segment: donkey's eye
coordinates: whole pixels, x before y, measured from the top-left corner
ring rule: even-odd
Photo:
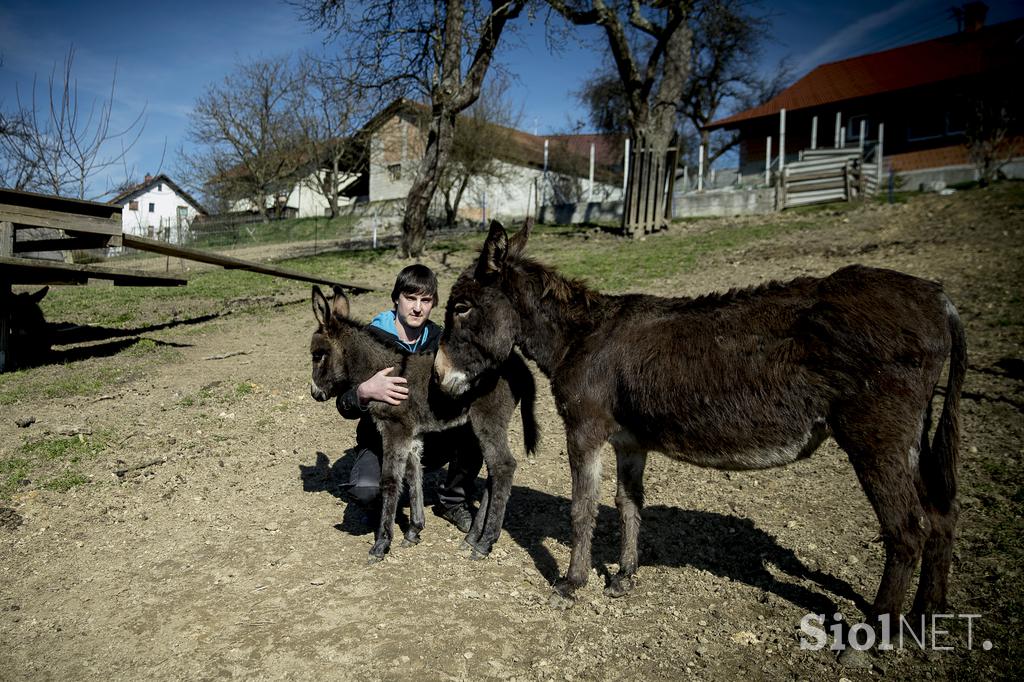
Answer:
[[[323,359],[325,357],[325,353],[322,351],[312,351],[312,359],[314,363],[320,363]]]
[[[455,315],[459,316],[463,316],[469,313],[472,307],[468,302],[460,301],[455,304],[453,311]]]

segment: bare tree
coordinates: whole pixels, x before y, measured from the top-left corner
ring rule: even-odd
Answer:
[[[339,192],[352,179],[352,171],[366,165],[369,146],[358,134],[360,125],[380,103],[374,95],[379,93],[358,86],[358,79],[351,75],[339,73],[336,65],[307,54],[302,57],[301,76],[303,80],[298,106],[298,119],[304,156],[309,163],[309,172],[304,181],[308,187],[327,198],[331,218],[339,214]]]
[[[1012,88],[1008,91],[999,83],[983,82],[964,98],[966,111],[965,142],[969,159],[977,171],[979,186],[985,187],[998,178],[1003,166],[1017,156],[1024,154],[1024,149],[1019,138],[1013,135],[1017,115],[1022,109],[1021,104],[1023,97]]]
[[[626,128],[631,135],[642,136],[657,156],[664,156],[675,133],[680,104],[689,73],[692,31],[688,23],[693,3],[689,0],[669,2],[630,0],[547,0],[549,7],[574,25],[597,25],[603,29],[615,69],[621,84],[621,94],[625,107]]]
[[[198,147],[196,152],[181,151],[180,167],[189,185],[204,186],[204,194],[217,197],[221,206],[245,198],[267,223],[271,210],[281,209],[280,195],[287,195],[307,161],[302,152],[298,109],[302,82],[285,57],[271,59],[258,59],[240,64],[221,83],[210,85],[197,101],[190,115],[188,138]]]
[[[706,162],[709,166],[739,143],[738,133],[708,132],[704,127],[723,113],[724,106],[738,111],[763,103],[780,92],[791,77],[786,61],[780,62],[769,79],[759,75],[759,64],[765,42],[769,39],[769,23],[766,17],[748,12],[749,3],[744,0],[699,0],[691,20],[693,38],[691,46],[690,72],[682,98],[682,116],[692,127],[706,153]]]
[[[779,64],[770,78],[761,77],[759,62],[764,44],[769,38],[767,18],[748,12],[749,4],[743,0],[697,0],[688,18],[691,35],[689,69],[679,105],[680,163],[687,154],[695,155],[699,145],[705,145],[708,166],[738,144],[738,136],[720,131],[709,134],[703,127],[727,111],[742,110],[768,100],[781,90],[789,78],[789,69],[784,61]],[[616,133],[629,132],[629,103],[623,82],[609,54],[609,61],[577,91],[576,96],[587,109],[591,124],[603,132]]]
[[[345,41],[344,55],[365,77],[364,85],[395,93],[417,93],[429,100],[431,108],[424,154],[408,195],[402,229],[401,253],[405,257],[421,255],[424,247],[427,211],[453,150],[457,116],[477,99],[497,46],[508,22],[519,16],[528,0],[498,0],[465,2],[461,0],[436,0],[431,3],[414,0],[391,0],[360,4],[351,0],[298,0],[303,19],[316,28],[323,28]]]
[[[457,120],[453,145],[450,161],[442,173],[438,186],[444,198],[446,224],[454,224],[464,194],[472,179],[487,183],[510,181],[514,175],[510,166],[502,161],[514,153],[513,129],[519,125],[521,115],[507,99],[508,80],[502,74],[490,79],[482,90],[481,95]]]
[[[145,107],[122,129],[114,129],[112,121],[117,81],[116,63],[109,91],[105,97],[86,102],[80,95],[73,68],[75,50],[72,46],[66,53],[61,69],[55,64],[51,72],[44,92],[39,92],[34,78],[30,97],[23,101],[20,90],[16,90],[15,110],[0,114],[0,182],[14,189],[34,191],[75,198],[99,198],[108,192],[97,192],[94,184],[100,175],[123,163],[143,132]]]

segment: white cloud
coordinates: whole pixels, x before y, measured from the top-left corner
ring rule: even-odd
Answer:
[[[872,37],[872,33],[884,26],[897,20],[928,1],[926,0],[904,0],[892,6],[864,17],[835,33],[800,60],[796,67],[797,73],[803,73],[820,64],[846,55],[850,49]]]

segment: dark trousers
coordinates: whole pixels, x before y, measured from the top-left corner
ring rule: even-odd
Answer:
[[[467,440],[464,436],[456,448],[451,442],[439,442],[442,435],[451,436],[451,431],[443,434],[430,434],[426,440],[421,463],[425,470],[437,469],[447,464],[446,480],[438,489],[439,506],[446,508],[469,503],[475,494],[475,480],[482,467],[483,457],[476,439]],[[357,449],[348,482],[342,486],[348,493],[366,508],[371,509],[380,503],[381,454],[364,447]]]

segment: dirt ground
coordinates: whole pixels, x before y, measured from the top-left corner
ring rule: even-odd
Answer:
[[[1024,191],[1007,187],[813,214],[816,227],[708,255],[694,269],[657,282],[646,291],[663,295],[691,295],[807,274],[824,275],[850,262],[894,268],[943,282],[966,322],[971,359],[963,411],[961,530],[953,562],[949,618],[939,622],[938,650],[923,651],[913,642],[879,657],[837,662],[835,651],[800,649],[802,616],[840,612],[852,623],[864,618],[855,600],[872,600],[883,566],[877,523],[845,457],[830,440],[815,456],[783,469],[738,473],[699,469],[653,455],[648,466],[638,589],[619,601],[602,596],[606,576],[617,569],[618,525],[614,505],[614,458],[606,451],[594,570],[574,607],[564,611],[549,606],[549,585],[568,565],[570,484],[562,427],[544,379],[538,373],[541,447],[534,457],[524,455],[518,419],[509,438],[519,464],[505,532],[486,561],[470,561],[459,549],[459,531],[429,513],[421,546],[393,550],[382,564],[366,565],[373,530],[337,488],[349,466],[356,425],[309,397],[308,341],[314,322],[307,300],[154,332],[147,337],[177,346],[172,355],[99,395],[28,397],[0,408],[0,458],[12,458],[27,443],[50,434],[103,435],[104,448],[81,462],[89,481],[61,493],[27,483],[0,507],[0,680],[144,679],[631,680],[1020,679],[1021,555],[1024,407],[1021,303],[1024,253]],[[431,255],[424,261],[440,271],[444,293],[469,255],[444,260]],[[384,294],[357,297],[353,314],[364,319],[389,306]],[[401,263],[395,260],[357,278],[386,289]],[[673,229],[707,231],[766,218],[702,221]],[[112,367],[132,361],[115,357],[81,360]],[[616,240],[615,236],[581,233],[568,239]],[[769,218],[780,222],[808,219],[799,212]],[[14,420],[29,417],[36,423],[21,429]],[[39,367],[40,377],[61,368]]]

